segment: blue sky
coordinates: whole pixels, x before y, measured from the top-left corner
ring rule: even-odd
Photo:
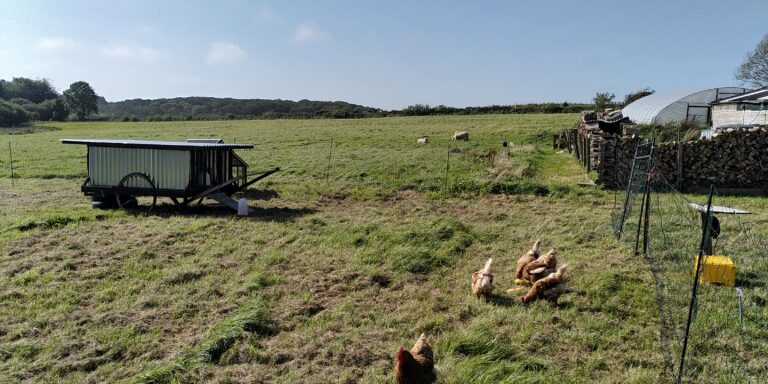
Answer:
[[[387,109],[401,108],[411,104],[465,106],[553,101],[588,101],[598,91],[612,91],[619,97],[644,87],[667,91],[737,85],[733,71],[768,31],[768,1],[476,1],[180,1],[84,0],[52,1],[0,0],[3,16],[0,25],[0,78],[24,77],[47,78],[62,92],[71,82],[85,80],[109,100],[187,96],[338,100]]]

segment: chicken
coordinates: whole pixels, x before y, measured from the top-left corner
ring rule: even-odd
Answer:
[[[515,284],[527,284],[529,279],[528,273],[524,270],[525,266],[537,259],[540,255],[540,240],[536,240],[536,241],[531,250],[530,250],[519,258],[516,269],[515,276]]]
[[[413,347],[410,352],[401,347],[397,354],[395,364],[396,384],[427,384],[434,383],[436,379],[436,373],[434,367],[434,360],[432,348],[429,344],[425,334],[421,334],[415,345]]]
[[[489,258],[484,267],[484,268],[473,273],[471,281],[472,291],[478,298],[482,296],[487,298],[492,292],[494,288],[493,285],[493,278],[494,276],[491,272],[491,266],[493,259]]]
[[[565,287],[567,264],[564,264],[559,267],[555,273],[552,273],[545,277],[535,282],[527,294],[520,297],[521,302],[525,304],[529,303],[536,299],[541,298],[556,302],[560,295],[565,291]]]
[[[523,273],[528,275],[528,278],[531,283],[534,283],[538,280],[554,272],[557,265],[557,257],[554,249],[550,249],[550,251],[525,266]]]

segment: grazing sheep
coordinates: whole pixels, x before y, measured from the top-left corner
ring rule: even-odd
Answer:
[[[451,139],[454,140],[463,140],[468,141],[469,139],[469,133],[465,131],[455,131]]]
[[[423,137],[417,140],[417,144],[420,145],[422,145],[427,144],[428,140],[428,136],[423,136]]]

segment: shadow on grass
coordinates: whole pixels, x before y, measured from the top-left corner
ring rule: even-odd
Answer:
[[[140,205],[136,208],[127,210],[130,215],[135,216],[153,216],[164,217],[179,216],[202,217],[235,217],[235,211],[222,205],[193,205],[182,208],[180,208],[172,204],[158,204],[151,212],[147,213],[148,206],[144,205]],[[251,207],[253,213],[245,219],[281,222],[290,221],[303,216],[313,214],[318,210],[311,208],[298,208],[276,207],[263,208],[261,207]]]
[[[275,198],[279,198],[281,196],[275,191],[270,189],[268,190],[249,189],[241,194],[235,195],[239,197],[241,195],[248,200],[259,200],[266,201],[271,200]]]
[[[282,207],[262,208],[257,207],[252,209],[256,212],[248,218],[254,220],[264,220],[281,222],[288,221],[307,215],[313,214],[317,212],[317,210],[312,208],[286,208]]]
[[[508,295],[492,294],[486,299],[488,303],[499,306],[506,307],[518,306],[522,305],[520,302],[519,298],[513,295]]]
[[[755,288],[761,288],[766,286],[765,282],[760,280],[761,276],[755,272],[747,271],[748,272],[741,273],[739,277],[736,281],[736,286],[739,287],[748,289]]]

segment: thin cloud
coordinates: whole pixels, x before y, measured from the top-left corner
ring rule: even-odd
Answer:
[[[140,36],[150,37],[154,37],[159,35],[159,31],[154,27],[147,25],[138,25],[133,28],[134,33]]]
[[[239,63],[247,57],[247,53],[240,47],[228,41],[218,41],[210,44],[206,57],[206,62],[210,64],[226,64],[233,65]]]
[[[170,83],[181,85],[196,85],[202,83],[202,79],[197,77],[183,74],[169,74],[165,76],[166,81]]]
[[[115,44],[102,48],[102,54],[111,59],[125,61],[133,61],[145,63],[150,63],[162,60],[166,56],[163,52],[157,49],[139,44],[135,42],[124,42],[126,43]]]
[[[303,23],[298,25],[294,33],[293,37],[293,41],[300,44],[307,43],[320,42],[324,42],[331,41],[331,36],[325,31],[316,26],[314,23]]]
[[[268,23],[274,23],[280,21],[280,19],[277,15],[271,8],[267,6],[263,6],[255,15],[255,20],[259,22]]]
[[[44,51],[56,51],[67,50],[71,49],[76,48],[78,44],[74,40],[64,37],[53,36],[55,37],[46,37],[39,39],[37,44],[37,48]]]

